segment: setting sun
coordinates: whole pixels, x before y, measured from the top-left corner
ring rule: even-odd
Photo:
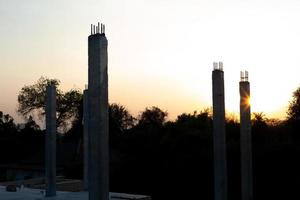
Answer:
[[[251,101],[250,97],[247,97],[246,102],[249,107],[251,105]]]

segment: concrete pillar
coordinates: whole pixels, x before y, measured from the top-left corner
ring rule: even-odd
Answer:
[[[53,85],[48,85],[46,89],[46,127],[45,148],[45,167],[46,181],[45,179],[46,185],[46,196],[48,197],[55,196],[56,194],[56,87]]]
[[[253,200],[253,188],[252,165],[252,154],[251,123],[250,98],[250,85],[248,81],[248,72],[241,72],[241,80],[239,84],[240,90],[240,137],[241,159],[241,186],[242,200]]]
[[[220,63],[214,63],[214,69],[212,73],[213,95],[213,133],[214,167],[214,188],[215,200],[227,200],[227,173],[226,152],[226,148],[225,125],[225,114],[224,91],[224,78],[223,65],[220,61]]]
[[[90,163],[90,169],[89,196],[89,200],[109,200],[109,137],[108,126],[109,128],[108,119],[108,85],[107,62],[107,40],[103,31],[105,26],[101,25],[101,32],[99,32],[100,28],[98,24],[97,31],[91,34],[88,39],[88,101],[89,121],[88,125],[89,131],[89,150],[91,162]]]
[[[83,174],[84,190],[88,190],[88,180],[89,180],[88,176],[89,166],[88,141],[89,141],[88,138],[89,137],[88,132],[88,91],[86,88],[83,93],[83,138],[84,162],[84,168],[83,166],[84,171]]]

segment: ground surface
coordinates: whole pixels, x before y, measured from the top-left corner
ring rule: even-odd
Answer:
[[[56,197],[44,197],[44,190],[36,189],[23,188],[19,189],[18,187],[17,192],[7,192],[5,187],[4,186],[0,186],[0,199],[7,200],[88,200],[88,193],[86,192],[64,192],[58,191]],[[135,195],[116,193],[110,193],[111,198],[109,199],[114,200],[121,200],[119,199],[126,200],[152,200],[149,197],[140,195]]]

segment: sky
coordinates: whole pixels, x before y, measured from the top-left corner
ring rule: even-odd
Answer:
[[[225,106],[228,114],[239,112],[239,82],[241,70],[248,70],[251,87],[251,112],[263,112],[269,117],[284,118],[292,93],[300,84],[300,50],[300,1],[294,0],[183,0],[87,0],[83,1],[71,0],[28,0],[24,1],[14,0],[0,0],[0,110],[13,116],[17,121],[21,121],[21,117],[17,115],[17,94],[23,86],[33,84],[42,76],[60,79],[61,89],[66,91],[72,88],[84,89],[87,79],[87,38],[90,33],[90,24],[100,22],[106,24],[106,35],[108,39],[109,73],[109,102],[123,104],[132,114],[137,115],[147,107],[156,106],[169,113],[169,119],[173,120],[178,115],[184,112],[189,113],[211,107],[212,101],[211,75],[214,62],[222,61],[224,65],[225,87]]]

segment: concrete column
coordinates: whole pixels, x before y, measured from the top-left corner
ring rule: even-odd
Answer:
[[[89,200],[109,200],[109,135],[108,126],[109,128],[108,119],[108,85],[107,62],[107,40],[104,33],[99,31],[100,27],[98,25],[97,31],[91,34],[88,39],[88,101],[89,121],[88,125],[89,131],[89,150],[91,162],[90,168],[89,196]],[[101,24],[101,30],[105,29]]]
[[[250,100],[250,85],[248,81],[248,72],[244,72],[246,73],[241,73],[241,80],[239,84],[240,88],[240,137],[241,159],[241,186],[242,200],[253,200],[253,189],[252,166],[252,155],[251,122]]]
[[[89,137],[88,132],[88,91],[86,88],[83,93],[83,140],[84,158],[84,168],[83,166],[84,171],[83,174],[84,190],[88,190],[88,180],[89,180],[88,176],[89,166],[88,141],[89,141],[88,138]]]
[[[220,63],[214,63],[214,69],[212,73],[213,95],[213,133],[214,167],[214,188],[215,200],[227,200],[227,173],[226,152],[226,148],[225,125],[225,114],[224,91],[224,80],[223,65],[220,61]]]
[[[46,181],[45,179],[46,185],[46,196],[48,197],[55,196],[56,194],[56,87],[53,85],[48,85],[46,91],[46,127],[45,148],[45,167]]]

